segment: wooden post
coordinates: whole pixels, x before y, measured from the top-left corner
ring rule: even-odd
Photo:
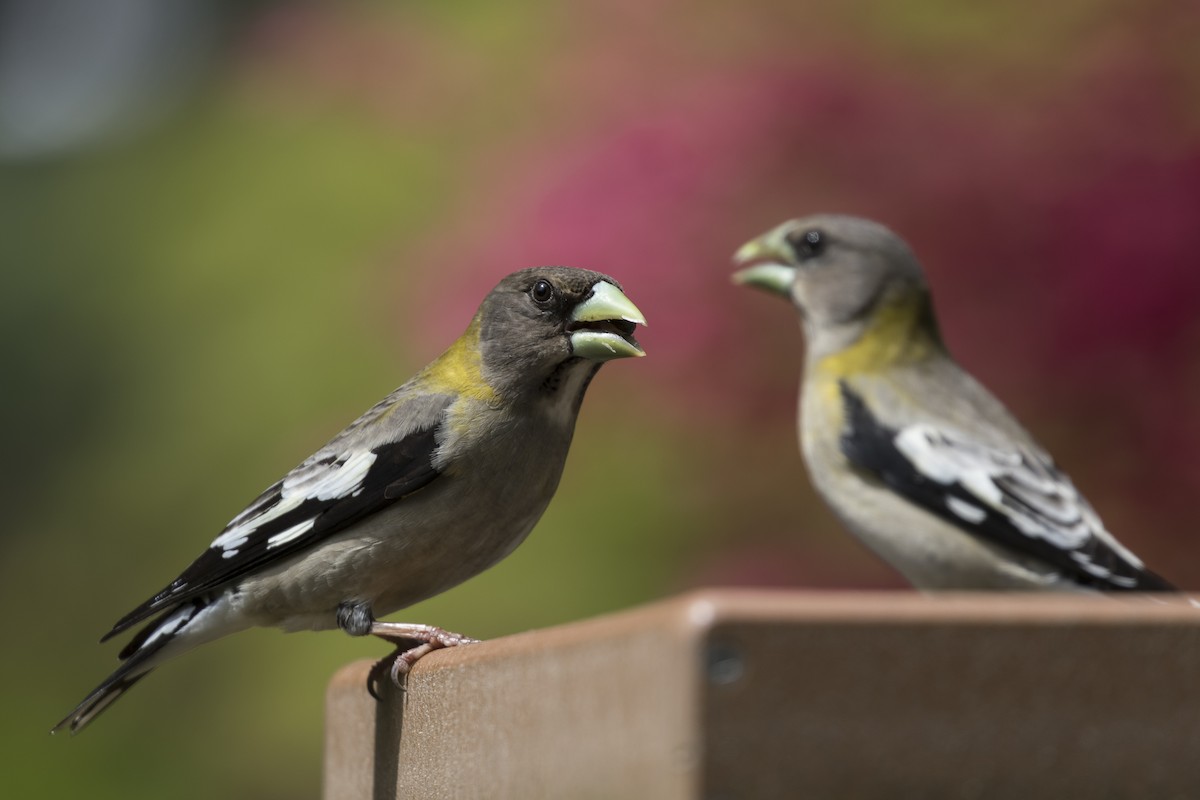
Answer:
[[[462,797],[533,798],[936,798],[1199,797],[1200,793],[1200,610],[1181,600],[1035,595],[947,595],[705,591],[610,616],[434,653],[417,663],[405,694],[387,685],[378,704],[364,689],[370,662],[353,663],[336,673],[328,692],[325,800]]]

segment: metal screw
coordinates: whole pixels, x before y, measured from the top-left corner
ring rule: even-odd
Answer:
[[[745,670],[744,658],[740,650],[733,645],[725,644],[714,644],[709,647],[706,656],[707,663],[706,667],[709,681],[717,685],[729,685],[741,679]]]

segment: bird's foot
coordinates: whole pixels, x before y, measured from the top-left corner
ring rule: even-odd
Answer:
[[[405,688],[404,681],[411,668],[420,658],[437,649],[477,643],[478,640],[434,626],[418,624],[374,622],[371,627],[370,634],[395,644],[397,649],[392,655],[377,662],[372,668],[368,676],[368,689],[374,698],[380,699],[375,689],[384,671],[387,670],[394,685],[403,692]]]

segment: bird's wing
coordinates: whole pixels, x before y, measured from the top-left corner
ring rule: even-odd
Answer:
[[[843,383],[841,388],[847,419],[840,441],[842,452],[854,466],[875,476],[901,496],[982,539],[1042,561],[1079,584],[1110,590],[1169,591],[1175,588],[1148,569],[1106,530],[1095,511],[1045,453],[1027,448],[1002,449],[982,443],[958,431],[926,423],[911,424],[895,430],[879,422],[862,399]]]
[[[425,396],[418,399],[382,403],[268,489],[228,523],[205,552],[164,589],[118,621],[102,642],[161,610],[199,596],[238,577],[303,550],[429,485],[440,474],[434,463],[442,417],[454,398],[445,395]],[[372,441],[360,433],[366,423],[384,415],[403,420],[403,428],[385,441]]]

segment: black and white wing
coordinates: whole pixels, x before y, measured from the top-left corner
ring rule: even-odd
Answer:
[[[421,398],[418,421],[400,437],[378,443],[356,433],[357,423],[275,483],[228,523],[205,552],[164,589],[118,621],[102,642],[160,611],[202,595],[245,574],[304,549],[325,538],[427,486],[440,475],[435,465],[440,420],[453,398],[447,396]],[[378,415],[384,403],[367,413]],[[404,413],[402,408],[389,413]]]
[[[1046,563],[1079,584],[1105,590],[1174,591],[1173,585],[1149,570],[1105,529],[1097,514],[1068,479],[1043,452],[1023,448],[1003,449],[981,443],[962,433],[925,423],[912,424],[896,430],[879,423],[862,399],[843,383],[841,387],[847,422],[841,438],[841,450],[854,466],[872,474],[903,497],[978,537]]]

